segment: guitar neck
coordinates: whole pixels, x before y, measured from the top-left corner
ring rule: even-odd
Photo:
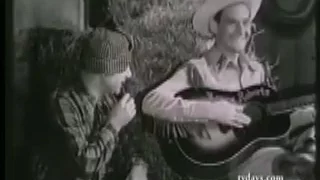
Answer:
[[[287,113],[289,113],[298,108],[299,108],[312,105],[315,103],[315,98],[316,100],[315,94],[309,94],[311,95],[306,95],[288,99],[284,100],[279,100],[281,101],[274,102],[267,104],[267,110],[268,114],[272,116],[275,115]]]

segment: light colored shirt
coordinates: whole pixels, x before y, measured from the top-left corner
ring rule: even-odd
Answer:
[[[237,62],[228,62],[219,50],[215,48],[204,56],[197,59],[192,59],[185,63],[181,68],[177,70],[172,77],[148,93],[143,100],[142,105],[142,109],[144,113],[154,117],[172,122],[182,122],[203,119],[215,119],[216,111],[220,108],[215,108],[215,102],[182,99],[181,97],[173,97],[176,93],[187,88],[196,86],[228,91],[237,91],[243,88],[263,83],[265,80],[265,72],[262,64],[255,60],[242,56],[239,57]]]

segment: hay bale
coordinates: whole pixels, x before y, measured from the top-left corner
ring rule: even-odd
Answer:
[[[196,35],[192,28],[192,16],[195,10],[204,0],[191,0],[183,1],[179,0],[171,1],[173,0],[159,1],[152,0],[146,1],[122,1],[110,0],[110,12],[114,15],[115,19],[124,31],[133,36],[135,46],[134,53],[134,69],[137,69],[137,76],[147,85],[153,84],[166,76],[177,64],[198,56],[201,51],[201,45],[205,41]]]
[[[192,16],[195,10],[204,0],[190,0],[184,1],[180,0],[154,1],[118,1],[114,0],[110,2],[110,10],[118,23],[124,31],[133,36],[134,44],[135,48],[133,54],[133,72],[139,81],[142,89],[146,88],[152,85],[167,76],[177,65],[190,59],[199,56],[203,48],[202,46],[206,40],[202,39],[196,35],[192,28]],[[155,138],[142,130],[140,117],[137,117],[134,122],[129,124],[120,135],[120,142],[109,165],[110,169],[109,175],[106,179],[119,178],[130,169],[130,159],[133,154],[140,154],[149,165],[149,171],[148,178],[154,180],[172,180],[187,179],[178,175],[171,170],[163,158],[158,144]]]

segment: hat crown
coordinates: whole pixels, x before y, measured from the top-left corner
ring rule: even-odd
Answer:
[[[123,34],[116,32],[108,30],[102,29],[98,29],[93,32],[88,44],[89,51],[88,54],[96,58],[103,59],[107,58],[106,60],[110,59],[114,59],[118,57],[118,56],[122,54],[129,53],[129,43],[127,39]]]
[[[251,17],[252,20],[256,15],[260,7],[262,0],[208,0],[199,8],[198,8],[193,16],[193,20],[192,21],[194,30],[200,35],[206,37],[212,38],[213,34],[217,33],[218,26],[217,22],[213,20],[213,17],[219,12],[228,6],[234,4],[240,3],[244,3],[248,5]]]
[[[102,28],[98,28],[93,31],[89,33],[83,48],[82,55],[83,53],[82,60],[82,69],[91,72],[96,73],[113,74],[122,72],[129,66],[131,59],[131,49],[129,49],[130,45],[129,39],[127,38],[125,34],[121,32],[117,32]]]

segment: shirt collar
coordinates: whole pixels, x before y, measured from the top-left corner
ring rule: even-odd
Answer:
[[[215,47],[212,48],[214,49],[212,49],[206,53],[205,54],[205,58],[208,64],[216,70],[216,72],[218,72],[223,71],[226,67],[230,65],[235,67],[239,67],[240,64],[241,68],[242,69],[248,68],[251,71],[255,71],[255,66],[251,63],[249,58],[242,55],[239,56],[238,61],[234,62],[235,61],[228,61],[219,49]]]

